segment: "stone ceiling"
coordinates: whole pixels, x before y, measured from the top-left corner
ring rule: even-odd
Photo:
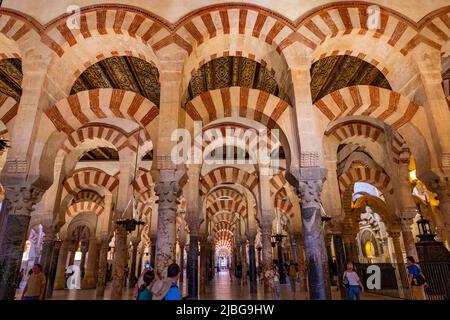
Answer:
[[[16,58],[12,59],[4,59],[0,60],[0,92],[15,99],[16,101],[20,101],[22,90],[21,85],[23,76],[22,69],[21,60]]]
[[[75,82],[71,90],[71,95],[81,91],[99,88],[110,88],[127,90],[135,92],[145,97],[159,107],[160,92],[159,75],[157,68],[145,61],[138,58],[125,56],[107,58],[98,62],[85,70]]]
[[[341,56],[332,56],[321,59],[313,64],[311,70],[311,91],[313,103],[332,92],[343,88],[355,85],[371,85],[391,90],[390,86],[384,75],[374,66],[356,57],[343,55]]]

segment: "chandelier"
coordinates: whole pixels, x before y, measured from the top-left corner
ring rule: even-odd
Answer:
[[[283,240],[283,238],[288,237],[282,233],[280,214],[278,208],[276,208],[276,233],[271,236],[272,240],[271,243],[274,248],[277,243],[281,243]]]
[[[138,227],[145,224],[145,222],[141,220],[142,212],[139,211],[137,207],[137,202],[135,196],[134,189],[133,187],[133,192],[132,197],[129,201],[126,207],[122,213],[122,217],[124,216],[128,209],[131,204],[132,206],[133,214],[132,218],[124,218],[116,220],[116,224],[121,226],[125,228],[125,230],[129,233],[133,232]],[[136,178],[138,161],[139,152],[140,132],[141,128],[140,128],[138,132],[137,147],[136,151],[135,168],[134,177],[133,182]]]

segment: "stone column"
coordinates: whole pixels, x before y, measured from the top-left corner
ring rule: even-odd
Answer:
[[[189,242],[188,261],[188,268],[187,272],[188,282],[188,294],[191,299],[198,299],[198,274],[199,270],[198,265],[198,257],[199,253],[198,246],[198,229],[193,228],[190,223],[189,229],[190,227],[190,232],[189,236],[190,238]]]
[[[403,297],[405,296],[405,292],[404,292],[408,285],[407,282],[407,277],[406,273],[405,264],[401,247],[400,238],[400,232],[396,231],[389,231],[389,234],[392,239],[395,253],[395,256],[397,264],[396,272],[397,276],[397,280],[400,296]]]
[[[180,248],[180,269],[181,271],[179,279],[181,285],[184,281],[184,252],[185,244],[183,243],[181,243],[179,244]]]
[[[355,262],[355,263],[359,262],[356,245],[356,235],[352,233],[343,233],[343,240],[345,252],[345,256],[347,261]]]
[[[54,228],[50,226],[51,227],[48,227],[44,226],[44,236],[42,244],[42,248],[39,263],[41,264],[43,273],[48,277],[50,273],[50,269],[52,260],[53,250],[54,252],[55,237]]]
[[[111,294],[111,300],[122,300],[122,292],[124,284],[125,278],[124,274],[126,265],[127,265],[128,255],[127,232],[123,226],[116,224],[115,233],[115,239],[114,256],[112,273]]]
[[[137,282],[136,272],[136,268],[137,254],[139,242],[136,238],[132,242],[131,264],[130,268],[129,277],[129,285],[130,287],[134,287],[136,280]]]
[[[241,244],[241,250],[242,268],[242,285],[245,286],[247,285],[247,254],[246,241],[243,241]]]
[[[280,282],[281,284],[285,284],[286,282],[286,271],[284,265],[284,258],[283,251],[282,242],[278,242],[277,245],[277,250],[278,268],[278,272],[280,276]]]
[[[305,257],[304,242],[303,238],[301,234],[294,234],[297,250],[298,263],[299,275],[300,287],[300,291],[307,291],[308,288],[307,283],[307,267]]]
[[[96,298],[103,298],[104,296],[104,292],[106,284],[107,259],[107,257],[109,249],[109,240],[104,238],[101,242],[100,246],[100,250],[98,260],[98,270],[97,279]]]
[[[57,267],[59,257],[59,253],[62,245],[62,241],[54,241],[53,250],[51,258],[50,265],[48,269],[49,270],[47,276],[46,298],[50,298],[52,297],[54,285],[55,283]],[[66,258],[67,256],[67,251],[66,253]]]
[[[83,278],[84,278],[86,267],[86,255],[88,251],[89,247],[89,241],[87,240],[82,240],[80,244],[80,248],[82,255],[81,254],[80,267],[80,271]]]
[[[346,269],[346,261],[343,242],[342,235],[341,227],[338,227],[333,230],[332,241],[333,239],[333,245],[336,257],[337,280],[337,284],[339,288],[341,297],[343,301],[347,296],[345,288],[342,283],[342,279],[344,272]]]
[[[206,239],[203,235],[199,237],[200,247],[200,274],[199,280],[200,287],[199,285],[200,290],[199,292],[203,295],[206,291]]]
[[[403,241],[407,256],[413,256],[418,262],[418,257],[416,248],[413,234],[411,230],[411,226],[413,223],[413,219],[409,218],[402,218],[401,221],[401,229]],[[417,210],[413,211],[416,212]]]
[[[261,221],[261,231],[262,253],[262,268],[264,283],[264,294],[266,299],[274,299],[274,284],[273,261],[273,255],[271,243],[272,226],[272,222],[271,218],[263,217],[264,220]]]
[[[95,288],[96,284],[96,277],[98,262],[99,244],[96,238],[91,238],[89,241],[89,246],[87,264],[84,277],[82,281],[82,289],[91,289]]]
[[[155,267],[156,265],[156,260],[155,262],[156,254],[156,238],[151,238],[150,253],[150,260],[151,266]]]
[[[7,218],[4,224],[4,232],[0,246],[0,300],[14,300],[17,283],[17,277],[19,273],[25,243],[32,211],[35,204],[42,198],[43,190],[29,185],[9,187],[5,185],[5,198],[2,204],[1,214]]]
[[[54,288],[56,290],[60,290],[65,288],[65,273],[67,260],[69,249],[69,247],[72,243],[72,241],[68,239],[64,239],[62,243],[61,247],[59,251],[56,273]]]
[[[79,243],[74,241],[69,244],[69,260],[67,265],[73,265],[75,260],[75,255],[78,249]]]
[[[161,279],[165,278],[167,274],[167,269],[169,265],[175,261],[176,233],[176,219],[177,201],[178,183],[175,178],[175,170],[160,170],[160,179],[156,185],[155,190],[158,197],[158,219],[156,245],[156,270],[157,276]]]
[[[257,271],[256,267],[255,246],[255,236],[250,235],[249,240],[249,271],[250,289],[250,293],[255,294],[257,293]]]
[[[320,193],[322,189],[322,179],[317,179],[322,175],[320,171],[310,170],[304,173],[305,177],[309,175],[308,180],[300,180],[298,190],[299,196],[301,200],[303,231],[306,256],[308,272],[309,295],[311,300],[325,300],[330,299],[327,279],[328,275],[325,265],[327,259],[324,238],[324,234],[321,217],[320,198]]]

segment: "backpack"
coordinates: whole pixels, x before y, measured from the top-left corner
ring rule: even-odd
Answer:
[[[348,289],[350,286],[349,281],[347,277],[347,273],[345,270],[342,282],[343,286]]]

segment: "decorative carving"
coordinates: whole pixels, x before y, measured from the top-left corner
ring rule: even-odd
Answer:
[[[448,167],[446,168],[450,167],[450,153],[443,153],[441,159],[441,163],[442,167]]]
[[[17,186],[11,187],[7,186],[5,187],[6,193],[6,198],[8,201],[8,208],[9,214],[20,215],[31,215],[33,208],[41,199],[44,193],[44,190],[33,186]]]
[[[179,188],[178,183],[175,181],[161,181],[156,184],[155,188],[155,192],[158,197],[158,201],[157,201],[160,206],[166,204],[172,204],[173,202],[173,209],[176,210],[177,192],[178,194]]]
[[[8,159],[6,163],[6,173],[9,174],[26,174],[28,170],[28,161],[26,160],[12,159]]]
[[[303,152],[301,153],[300,162],[300,166],[303,167],[318,167],[319,165],[319,152]]]
[[[301,180],[299,183],[298,188],[296,188],[296,192],[300,198],[302,204],[302,208],[313,207],[320,207],[320,194],[322,190],[323,184],[322,180]]]

